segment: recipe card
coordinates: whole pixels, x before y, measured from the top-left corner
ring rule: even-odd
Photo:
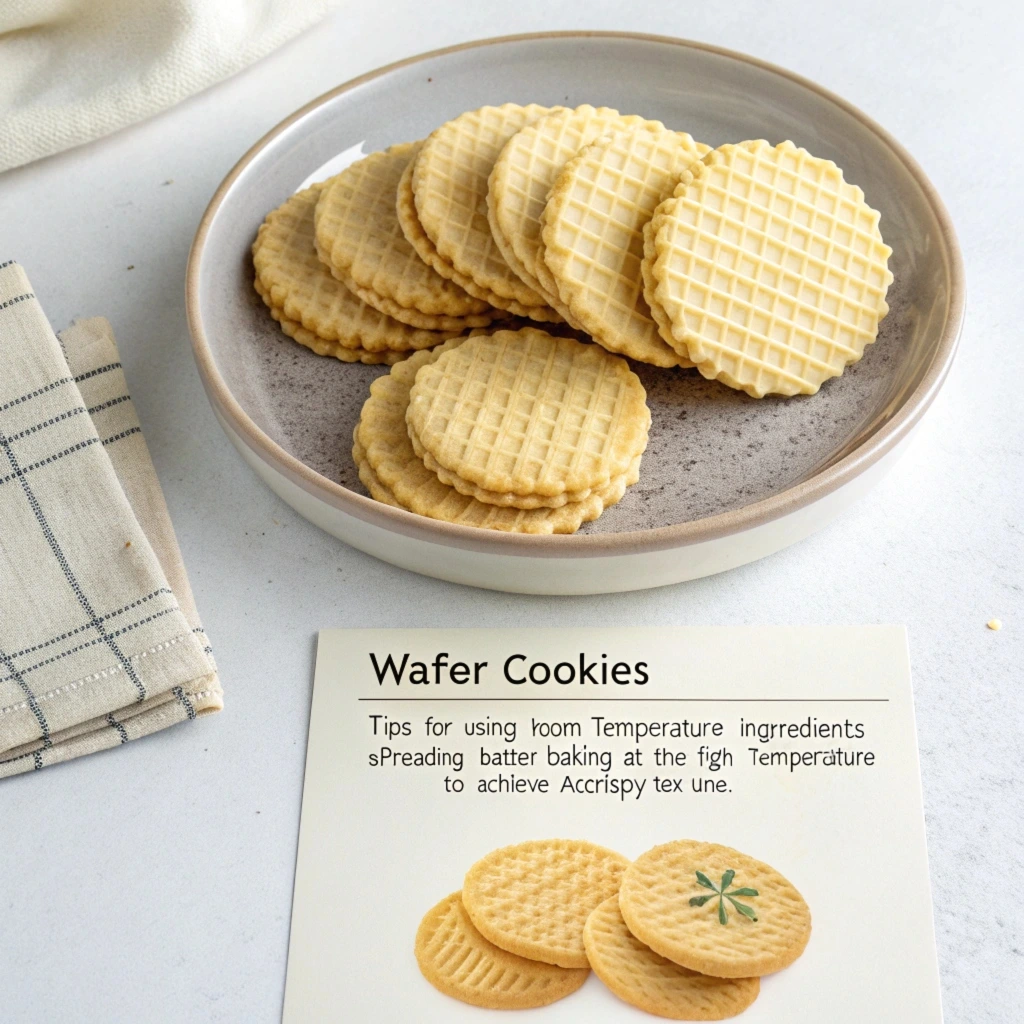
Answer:
[[[540,628],[536,629],[337,629],[320,632],[308,743],[284,1013],[285,1024],[314,1020],[467,1022],[497,1019],[487,1007],[532,1006],[529,1021],[654,1022],[652,999],[689,1000],[698,963],[702,999],[750,1024],[890,1021],[941,1024],[941,1011],[909,662],[903,627]],[[668,983],[651,996],[652,971]],[[586,927],[591,902],[604,909]]]

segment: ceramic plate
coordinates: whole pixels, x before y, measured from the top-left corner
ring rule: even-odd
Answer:
[[[726,569],[777,550],[823,525],[869,487],[894,460],[941,385],[954,354],[963,315],[964,289],[961,259],[949,216],[921,169],[895,140],[855,108],[807,80],[744,55],[681,40],[624,34],[560,33],[485,40],[412,58],[344,84],[285,120],[245,155],[216,192],[199,228],[188,265],[188,312],[198,368],[218,418],[245,458],[269,485],[306,517],[355,546],[414,571],[496,589],[553,593],[601,592],[661,585]],[[753,138],[789,140],[837,163],[881,213],[881,229],[893,250],[889,313],[863,359],[810,397],[753,399],[691,372],[634,366],[647,389],[653,422],[639,483],[617,504],[574,536],[530,537],[452,526],[380,505],[365,495],[351,458],[351,434],[372,380],[386,369],[323,359],[283,337],[252,288],[251,243],[265,214],[336,158],[419,138],[466,109],[506,102],[609,106],[661,121],[713,146]]]

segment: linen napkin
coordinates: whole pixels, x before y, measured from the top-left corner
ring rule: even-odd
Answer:
[[[78,322],[56,339],[20,265],[0,262],[0,778],[99,751],[222,708],[222,693],[209,644],[200,624],[167,509],[127,388],[110,325],[102,317]]]
[[[13,4],[0,3],[0,170],[14,167],[104,135],[144,119],[237,72],[319,21],[339,0],[109,0],[22,0]]]

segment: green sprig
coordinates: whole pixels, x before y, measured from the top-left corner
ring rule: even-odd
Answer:
[[[723,874],[720,885],[716,886],[702,871],[696,871],[697,883],[704,888],[712,890],[712,894],[694,896],[689,901],[690,906],[701,907],[717,897],[717,908],[719,923],[724,926],[728,924],[727,900],[737,912],[755,923],[758,919],[753,908],[738,901],[735,897],[756,897],[760,894],[755,888],[743,887],[729,890],[737,872],[730,869]]]

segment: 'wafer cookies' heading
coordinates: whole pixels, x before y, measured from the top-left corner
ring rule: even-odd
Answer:
[[[501,670],[504,680],[513,685],[544,685],[550,683],[562,685],[646,685],[650,680],[647,662],[611,661],[606,653],[594,656],[581,652],[575,659],[552,663],[542,660],[532,660],[527,654],[514,653],[505,658]],[[379,657],[373,651],[369,655],[378,684],[439,685],[446,682],[455,685],[480,685],[489,662],[452,660],[448,652],[438,652],[431,661],[415,660],[408,652],[397,656],[389,652]]]

